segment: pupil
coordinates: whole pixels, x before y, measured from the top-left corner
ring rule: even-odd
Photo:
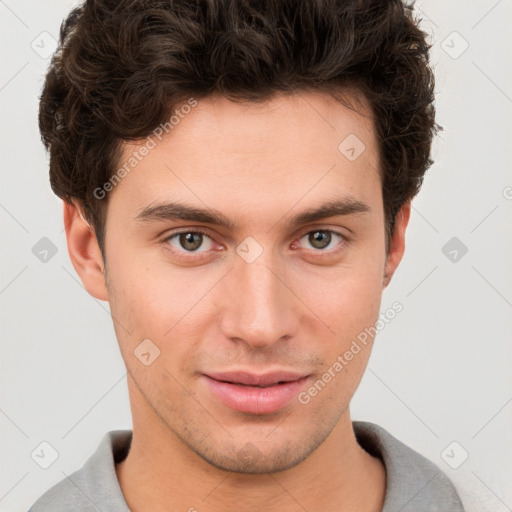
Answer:
[[[180,243],[184,249],[193,251],[198,249],[200,247],[202,239],[202,233],[186,233],[180,235]]]
[[[328,246],[331,240],[331,234],[327,232],[323,231],[318,231],[311,233],[310,238],[311,244],[317,248],[324,248]]]

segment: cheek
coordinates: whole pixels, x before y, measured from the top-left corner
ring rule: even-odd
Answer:
[[[197,350],[194,340],[198,339],[207,319],[215,318],[214,311],[209,310],[208,292],[219,280],[217,273],[202,271],[201,275],[196,269],[172,269],[170,265],[161,261],[153,261],[149,264],[141,258],[124,258],[121,264],[111,270],[110,277],[110,305],[117,337],[124,355],[130,357],[136,347],[145,339],[151,339],[160,350],[159,361],[175,361],[189,355],[184,352]]]
[[[169,302],[172,297],[165,280],[157,279],[157,275],[143,260],[119,255],[117,265],[114,263],[110,265],[108,270],[109,298],[110,306],[118,340],[128,347],[146,338],[150,339],[160,337],[164,328],[161,324],[166,316],[166,309],[173,306]],[[114,256],[112,262],[117,261]]]
[[[311,401],[312,411],[318,418],[325,414],[325,410],[330,408],[334,411],[340,411],[348,405],[363,375],[368,362],[373,344],[373,339],[370,334],[378,319],[380,306],[380,292],[376,290],[372,279],[365,287],[361,282],[353,282],[354,288],[348,287],[338,293],[335,302],[327,301],[322,310],[322,319],[329,325],[335,333],[329,342],[317,340],[316,350],[320,350],[324,365],[317,375],[317,379],[306,391],[305,399]]]
[[[119,258],[119,264],[115,266],[109,271],[111,284],[111,305],[130,322],[135,325],[142,325],[135,320],[146,320],[152,317],[154,321],[146,325],[149,327],[156,324],[156,320],[174,310],[176,305],[185,298],[184,294],[189,292],[190,288],[183,289],[176,275],[171,276],[164,266],[153,258],[149,259],[141,251],[126,257]],[[171,323],[172,318],[168,318]]]
[[[294,290],[304,303],[335,332],[337,338],[350,336],[375,322],[379,312],[382,290],[382,271],[379,263],[374,260],[369,264],[348,264],[331,271],[324,269],[308,272],[296,273]]]

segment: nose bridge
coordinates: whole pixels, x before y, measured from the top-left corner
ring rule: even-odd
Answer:
[[[255,347],[262,347],[276,342],[284,337],[293,335],[296,328],[296,321],[294,310],[293,294],[285,286],[283,277],[280,273],[279,263],[270,249],[261,251],[256,259],[245,257],[242,244],[242,251],[236,257],[234,267],[231,272],[230,290],[223,322],[223,332],[228,337],[242,339]],[[248,252],[254,251],[254,246]]]

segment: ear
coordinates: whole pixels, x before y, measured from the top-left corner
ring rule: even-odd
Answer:
[[[85,288],[92,296],[100,300],[108,301],[108,290],[106,284],[103,260],[94,230],[85,219],[78,205],[68,203],[64,201],[64,221],[67,241],[68,251],[71,261]]]
[[[393,235],[390,240],[388,254],[386,260],[385,270],[384,275],[383,288],[387,287],[404,254],[405,248],[405,232],[409,221],[411,206],[410,202],[408,202],[402,206],[396,217]]]

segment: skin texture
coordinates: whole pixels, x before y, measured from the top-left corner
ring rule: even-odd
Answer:
[[[133,440],[128,458],[115,468],[129,508],[137,512],[153,510],[266,511],[381,511],[385,490],[385,467],[356,443],[348,406],[365,370],[371,350],[371,342],[306,405],[294,400],[275,413],[262,415],[237,412],[222,404],[206,387],[202,372],[238,369],[260,374],[278,368],[309,374],[314,383],[349,347],[358,334],[378,320],[382,292],[402,258],[411,204],[400,209],[388,254],[385,249],[384,214],[378,164],[378,148],[371,118],[351,110],[325,93],[305,92],[287,96],[276,96],[264,103],[239,104],[218,96],[202,99],[110,193],[106,232],[106,274],[94,233],[74,205],[64,204],[64,217],[70,258],[86,289],[97,299],[109,301],[120,349],[128,371],[128,384],[133,420]],[[142,222],[134,219],[143,208],[161,201],[178,201],[197,207],[219,210],[235,224],[232,229],[195,221],[169,220]],[[370,212],[336,216],[292,227],[288,221],[299,212],[348,196],[368,204]],[[207,232],[199,251],[186,251],[174,235],[178,229],[192,231],[199,228]],[[337,148],[349,134],[355,134],[366,147],[356,160],[350,162]],[[147,367],[133,353],[143,339],[151,339],[161,354]],[[250,235],[264,251],[249,264],[235,250]],[[327,248],[317,248],[309,233],[316,230],[333,230],[346,239],[333,235]],[[143,143],[125,144],[126,159]]]

